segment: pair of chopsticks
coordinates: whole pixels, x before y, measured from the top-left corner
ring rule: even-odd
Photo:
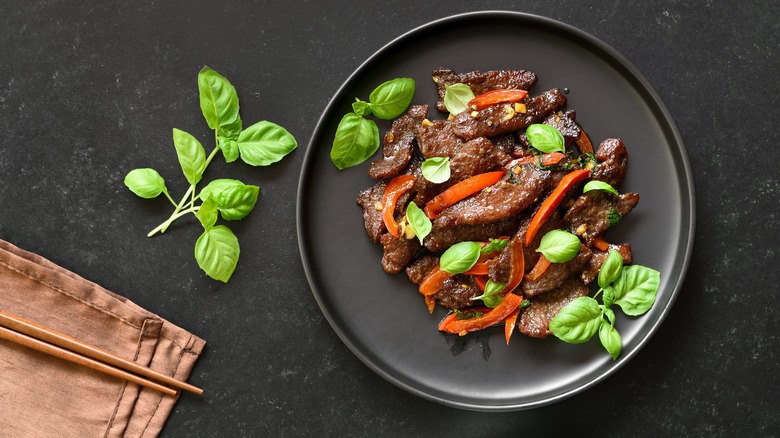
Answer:
[[[94,370],[156,390],[168,395],[177,395],[177,389],[184,390],[197,394],[202,394],[203,390],[187,383],[180,381],[144,366],[117,356],[107,351],[73,338],[61,333],[0,310],[0,339],[24,346],[49,355],[90,368]]]

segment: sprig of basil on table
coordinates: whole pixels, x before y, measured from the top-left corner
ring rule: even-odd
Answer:
[[[374,121],[365,117],[372,114],[378,118],[388,120],[398,117],[405,112],[414,97],[415,83],[412,78],[396,78],[380,85],[371,92],[368,103],[357,98],[352,105],[353,111],[344,116],[337,127],[330,155],[332,161],[340,171],[364,162],[376,152],[380,145],[380,139],[378,127]]]
[[[621,350],[621,337],[615,327],[615,315],[611,308],[613,304],[618,305],[627,316],[639,316],[649,311],[655,301],[660,282],[660,272],[640,265],[623,266],[622,256],[615,249],[610,249],[608,256],[600,269],[598,281],[600,288],[594,297],[579,297],[560,310],[550,323],[549,328],[556,337],[568,343],[582,343],[587,341],[598,332],[601,343],[615,361],[620,354]],[[601,292],[603,304],[599,304],[596,298]]]
[[[532,147],[544,153],[560,152],[565,153],[565,144],[563,136],[555,127],[544,124],[531,124],[526,130],[526,135]]]
[[[195,244],[194,255],[199,266],[212,278],[227,282],[236,268],[240,251],[238,240],[228,227],[216,224],[219,216],[228,221],[243,219],[253,210],[257,202],[260,190],[258,186],[244,184],[240,181],[226,178],[213,180],[198,192],[197,187],[213,158],[221,151],[226,162],[230,163],[240,158],[246,163],[253,166],[267,166],[280,160],[298,147],[295,138],[283,127],[268,121],[261,121],[244,129],[239,112],[239,102],[236,90],[226,78],[208,67],[204,67],[199,73],[197,79],[200,108],[207,125],[214,131],[215,147],[208,156],[200,141],[188,132],[173,128],[173,143],[183,175],[190,185],[179,203],[175,202],[168,192],[163,179],[155,169],[145,168],[131,170],[124,179],[125,185],[134,193],[143,198],[154,198],[164,193],[174,207],[174,211],[168,219],[150,232],[149,237],[166,231],[171,223],[188,214],[194,214],[205,230]]]

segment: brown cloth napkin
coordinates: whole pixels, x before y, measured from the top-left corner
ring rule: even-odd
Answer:
[[[0,239],[0,309],[95,345],[118,355],[182,380],[186,381],[205,344],[203,340],[115,294],[37,255],[27,252]],[[0,341],[0,437],[154,437],[159,434],[177,399],[117,378],[5,341]]]

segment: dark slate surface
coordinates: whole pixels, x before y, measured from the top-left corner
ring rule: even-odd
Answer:
[[[465,412],[419,399],[382,380],[351,354],[329,327],[310,292],[300,261],[295,233],[295,199],[299,171],[310,136],[322,110],[338,87],[361,62],[396,36],[430,20],[478,8],[469,1],[449,1],[446,8],[407,0],[396,0],[391,7],[371,2],[259,2],[151,1],[121,2],[5,1],[0,12],[0,237],[99,283],[205,338],[209,343],[190,380],[206,389],[205,396],[182,396],[162,436],[438,436],[559,435],[563,433],[604,433],[616,436],[731,436],[750,431],[759,436],[780,434],[778,318],[778,197],[780,190],[777,80],[780,15],[771,2],[615,1],[592,4],[584,2],[482,1],[478,9],[505,9],[544,15],[577,27],[615,47],[645,75],[667,105],[686,142],[697,186],[698,225],[694,252],[684,289],[659,332],[634,360],[602,384],[570,400],[531,411],[508,413]],[[191,255],[199,230],[192,217],[161,237],[146,239],[144,234],[170,214],[165,200],[145,201],[132,196],[121,183],[125,173],[136,166],[153,166],[165,176],[172,193],[185,191],[171,143],[171,127],[185,129],[210,146],[209,132],[199,113],[195,77],[205,63],[227,76],[239,91],[244,121],[271,120],[290,129],[302,146],[280,164],[261,169],[215,161],[206,177],[231,176],[262,187],[258,208],[249,218],[233,226],[242,244],[241,262],[231,282],[225,286],[203,276]]]

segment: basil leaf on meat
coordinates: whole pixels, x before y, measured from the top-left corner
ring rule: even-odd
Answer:
[[[412,201],[407,207],[406,212],[406,217],[409,225],[421,244],[423,244],[423,240],[430,232],[432,228],[432,224],[430,220],[420,208]]]
[[[605,182],[593,180],[585,184],[583,188],[583,193],[593,190],[599,190],[606,191],[615,195],[619,197],[619,192],[609,184]]]
[[[549,325],[549,328],[556,337],[566,342],[575,344],[587,342],[598,330],[600,326],[604,321],[600,307],[598,303],[594,298],[588,297],[581,297],[576,299],[563,308],[552,320]]]
[[[534,148],[544,153],[560,152],[565,153],[565,144],[563,136],[555,127],[544,124],[533,124],[527,127],[526,134],[528,140]]]
[[[443,253],[440,259],[440,269],[452,274],[460,274],[472,268],[479,258],[480,254],[481,245],[476,242],[465,241],[454,244]]]
[[[449,157],[433,157],[425,160],[421,166],[421,171],[424,178],[431,182],[439,184],[447,181],[451,175],[450,162]]]
[[[456,115],[468,109],[468,102],[476,96],[468,85],[461,83],[454,84],[445,86],[445,95],[443,101],[446,108],[452,115]]]
[[[573,234],[563,230],[552,230],[542,237],[539,248],[536,251],[543,254],[550,262],[557,263],[564,263],[573,259],[579,252],[581,245],[579,238]]]
[[[129,172],[124,179],[124,183],[133,193],[142,198],[149,199],[157,197],[162,193],[167,193],[167,189],[164,180],[156,170],[149,168],[135,169]]]
[[[598,275],[598,283],[601,288],[607,288],[609,284],[610,284],[617,280],[621,273],[623,266],[623,259],[619,252],[613,249],[610,249],[607,257],[600,269]]]
[[[197,184],[201,179],[206,166],[206,155],[205,150],[199,141],[190,134],[184,131],[174,128],[173,131],[173,139],[179,162],[185,177],[191,185]]]
[[[413,98],[415,89],[415,83],[413,79],[409,78],[396,78],[380,85],[372,91],[369,97],[370,105],[372,111],[375,116],[381,119],[388,120],[393,119],[403,114],[410,104]]]
[[[348,113],[342,119],[338,126],[330,155],[332,162],[336,165],[339,170],[354,166],[363,162],[372,156],[379,147],[380,143],[379,132],[376,123],[372,120],[366,119],[354,113]]]
[[[293,136],[284,128],[274,123],[266,121],[260,121],[240,132],[237,141],[241,159],[246,163],[253,166],[266,166],[279,161],[297,147],[297,142]]]
[[[645,313],[651,308],[655,301],[660,282],[660,273],[650,268],[638,265],[632,265],[623,267],[621,274],[614,283],[615,293],[615,299],[614,304],[620,306],[624,313],[630,316],[637,316]]]
[[[485,285],[485,290],[483,294],[479,296],[472,298],[472,300],[482,300],[486,307],[494,308],[500,304],[504,300],[500,293],[506,285],[504,283],[496,282],[489,278]]]

